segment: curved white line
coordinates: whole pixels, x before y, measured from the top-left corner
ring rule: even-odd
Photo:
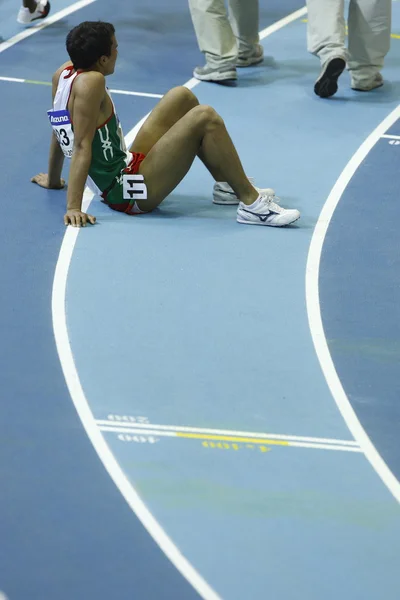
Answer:
[[[358,167],[379,139],[385,132],[400,116],[400,104],[367,138],[353,156],[341,174],[330,194],[320,214],[310,245],[306,270],[306,299],[309,323],[312,337],[317,355],[323,372],[334,399],[347,425],[354,437],[359,443],[368,460],[395,498],[400,502],[400,484],[381,457],[369,438],[362,426],[346,395],[336,371],[327,343],[323,327],[319,299],[319,268],[322,249],[325,237],[331,218],[344,191]]]
[[[66,316],[66,287],[69,268],[79,229],[68,227],[61,246],[53,283],[52,300],[52,311],[53,327],[56,345],[63,373],[73,402],[88,436],[110,476],[130,507],[153,538],[168,558],[204,600],[222,600],[182,554],[150,512],[122,470],[105,441],[97,426],[81,385],[69,340]],[[261,32],[262,39],[275,32],[294,20],[305,14],[306,9],[301,9],[279,21]],[[148,115],[146,115],[129,133],[126,138],[127,145],[129,146]],[[83,210],[87,211],[93,197],[92,193],[86,188],[84,196]],[[201,82],[193,78],[183,85],[191,89]]]

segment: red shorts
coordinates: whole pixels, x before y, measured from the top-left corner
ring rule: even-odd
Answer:
[[[129,214],[138,214],[144,212],[137,207],[136,198],[132,199],[128,193],[132,193],[130,189],[127,194],[124,184],[124,176],[134,175],[138,174],[141,163],[145,159],[145,155],[141,153],[132,153],[132,159],[128,166],[121,171],[119,175],[115,178],[111,187],[102,194],[103,201],[112,209]]]

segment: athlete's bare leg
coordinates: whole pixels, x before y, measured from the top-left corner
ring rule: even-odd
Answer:
[[[144,176],[148,192],[148,199],[136,202],[140,209],[146,211],[154,209],[170,194],[188,172],[197,154],[201,151],[205,161],[211,172],[219,173],[221,177],[220,181],[227,181],[242,202],[248,205],[252,204],[257,198],[259,194],[249,181],[245,173],[235,148],[222,119],[210,106],[198,105],[193,108],[171,126],[153,146],[140,166],[139,173]]]
[[[155,107],[145,122],[140,129],[130,148],[130,152],[139,152],[147,155],[156,143],[184,116],[193,108],[199,105],[197,97],[187,88],[180,86],[172,89],[165,95]],[[200,147],[197,154],[216,181],[224,181],[222,173],[214,166],[208,164],[201,147]]]

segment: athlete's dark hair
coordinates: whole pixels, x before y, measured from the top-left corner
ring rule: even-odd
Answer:
[[[112,24],[100,21],[94,22],[86,21],[73,28],[68,34],[66,40],[66,48],[75,69],[86,69],[94,65],[101,56],[111,56],[112,37],[115,32],[115,28]]]

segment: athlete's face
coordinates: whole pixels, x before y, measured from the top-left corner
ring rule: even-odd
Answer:
[[[108,57],[102,57],[106,59],[104,63],[105,75],[109,75],[113,73],[115,69],[115,65],[118,55],[118,43],[115,36],[114,34],[112,38],[111,55]]]

